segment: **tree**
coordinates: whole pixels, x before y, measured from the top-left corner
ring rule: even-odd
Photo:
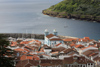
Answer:
[[[15,67],[13,66],[14,64],[13,59],[15,58],[11,55],[13,55],[13,51],[12,50],[7,48],[7,47],[9,44],[9,42],[5,36],[1,35],[0,36],[0,67]]]

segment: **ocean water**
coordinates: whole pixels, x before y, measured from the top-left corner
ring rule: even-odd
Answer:
[[[87,36],[85,37],[90,37],[92,39],[96,39],[96,40],[100,39],[100,23],[93,22],[89,21],[76,20],[72,19],[60,18],[52,17],[45,15],[42,14],[42,10],[43,10],[53,5],[58,3],[63,0],[0,0],[0,33],[28,33],[43,34],[45,29],[48,29],[49,32],[52,33],[54,28],[55,29],[58,31],[58,35],[62,35],[69,36],[77,37],[81,38]]]

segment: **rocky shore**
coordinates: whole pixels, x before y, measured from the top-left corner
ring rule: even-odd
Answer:
[[[81,20],[94,21],[99,22],[100,24],[100,16],[96,16],[88,15],[79,15],[73,14],[69,14],[65,12],[57,12],[46,9],[41,12],[45,15],[53,16],[52,17],[65,18],[71,19],[72,18]]]

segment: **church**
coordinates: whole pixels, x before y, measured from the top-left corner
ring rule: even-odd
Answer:
[[[64,44],[63,43],[63,40],[58,37],[58,33],[54,28],[53,33],[54,34],[49,34],[48,30],[46,28],[44,38],[44,44],[45,44],[52,47],[60,43]]]

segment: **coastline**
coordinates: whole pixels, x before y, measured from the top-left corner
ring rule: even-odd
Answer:
[[[83,20],[96,22],[100,23],[100,18],[99,20],[100,16],[96,16],[88,15],[82,15],[72,14],[68,14],[65,12],[57,12],[51,11],[47,9],[46,9],[41,12],[45,15],[48,15],[54,17],[63,18],[72,19],[73,18],[77,20]]]

